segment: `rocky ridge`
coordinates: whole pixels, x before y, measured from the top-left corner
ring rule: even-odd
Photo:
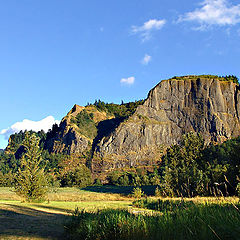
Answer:
[[[240,112],[239,93],[239,85],[235,80],[214,76],[206,75],[196,76],[175,77],[171,79],[162,81],[150,91],[147,98],[143,104],[138,106],[127,117],[119,118],[107,111],[99,109],[93,106],[81,107],[76,104],[73,108],[61,122],[60,126],[55,128],[48,134],[45,146],[51,153],[63,152],[69,154],[90,152],[91,164],[92,171],[95,175],[104,174],[110,171],[121,168],[126,169],[139,166],[146,167],[151,167],[157,164],[161,161],[161,155],[166,147],[179,142],[183,134],[191,131],[201,133],[206,144],[213,142],[222,142],[226,140],[240,135],[240,125],[239,116]]]

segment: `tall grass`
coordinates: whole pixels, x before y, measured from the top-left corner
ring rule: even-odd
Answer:
[[[240,218],[239,205],[223,204],[211,204],[207,203],[203,204],[185,203],[180,203],[168,201],[164,206],[158,203],[158,210],[163,210],[163,212],[156,215],[138,214],[134,214],[130,213],[126,210],[104,210],[90,213],[88,212],[76,210],[71,221],[67,224],[66,229],[67,236],[71,239],[112,240],[136,240],[147,239],[152,240],[179,239],[190,240],[195,239],[214,240],[212,239],[232,240],[240,238]]]

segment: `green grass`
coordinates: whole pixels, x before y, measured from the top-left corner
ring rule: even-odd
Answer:
[[[199,198],[185,199],[190,203],[180,204],[182,199],[163,199],[152,197],[137,201],[132,205],[133,198],[128,197],[132,190],[132,187],[120,187],[106,186],[98,187],[94,186],[83,189],[73,188],[64,188],[56,189],[48,194],[48,201],[41,203],[25,203],[21,201],[11,188],[0,188],[0,239],[67,239],[67,237],[74,239],[112,239],[110,240],[119,239],[185,239],[218,239],[212,230],[222,239],[237,239],[240,234],[240,213],[234,206],[238,206],[239,198]],[[152,186],[145,189],[151,196]],[[74,209],[78,209],[73,217]]]
[[[47,196],[47,200],[52,201],[67,201],[71,202],[86,201],[122,201],[129,200],[129,199],[128,195],[131,193],[132,187],[126,188],[128,189],[123,188],[122,191],[120,187],[97,187],[93,186],[83,189],[82,189],[75,187],[58,188],[50,189],[50,190]],[[0,187],[0,200],[23,200],[15,193],[13,188],[4,187]]]
[[[87,211],[95,212],[101,209],[111,208],[112,209],[128,209],[133,199],[130,199],[117,193],[112,194],[78,189],[79,188],[61,188],[55,189],[48,194],[48,201],[41,203],[28,203],[24,202],[14,193],[12,188],[0,188],[0,239],[45,239],[65,239],[64,232],[64,226],[66,222],[68,222],[73,212],[77,208]]]
[[[114,209],[127,209],[131,205],[131,201],[92,201],[74,202],[52,201],[48,203],[49,202],[37,203],[28,203],[19,201],[7,200],[0,200],[0,205],[9,205],[14,206],[27,207],[33,209],[35,209],[48,212],[57,212],[62,214],[69,213],[73,213],[76,208],[87,211],[97,211],[97,210],[109,208]]]
[[[145,239],[152,240],[183,239],[188,240],[197,239],[208,240],[221,239],[238,240],[240,235],[240,213],[237,207],[230,204],[215,204],[211,203],[199,204],[195,204],[178,206],[173,204],[173,207],[167,211],[153,215],[145,214],[134,214],[124,210],[113,210],[109,209],[91,213],[77,210],[69,223],[67,224],[66,229],[67,236],[71,239],[112,240],[124,239],[125,240],[138,240]]]

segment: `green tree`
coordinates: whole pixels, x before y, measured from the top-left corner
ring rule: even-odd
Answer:
[[[74,169],[72,169],[64,174],[62,178],[62,185],[65,186],[71,186],[69,187],[75,186],[83,188],[84,187],[92,185],[92,181],[91,172],[85,165],[81,164]]]
[[[39,145],[39,138],[34,134],[30,135],[27,133],[23,142],[24,150],[21,160],[21,164],[16,175],[15,192],[19,195],[26,199],[25,200],[30,202],[35,200],[40,201],[38,200],[43,200],[47,192],[47,182],[43,167],[41,167],[41,162],[42,160],[41,155],[41,151]]]
[[[204,189],[204,185],[205,175],[200,167],[199,162],[201,161],[202,153],[204,146],[203,140],[201,136],[192,132],[191,132],[183,136],[182,140],[180,145],[175,145],[168,149],[166,156],[164,158],[165,169],[163,178],[165,187],[165,191],[168,195],[173,196],[184,196],[191,197],[199,194],[203,194]]]

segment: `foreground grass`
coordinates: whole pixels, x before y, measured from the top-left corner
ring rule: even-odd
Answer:
[[[156,202],[156,204],[163,212],[154,215],[144,214],[133,214],[125,210],[111,210],[109,209],[91,213],[77,210],[74,215],[71,221],[67,224],[66,229],[67,235],[69,239],[114,240],[139,240],[143,239],[154,240],[183,239],[187,240],[198,239],[203,240],[207,239],[212,240],[217,239],[228,240],[238,240],[240,235],[240,218],[239,205],[234,205],[227,203],[218,204],[214,203],[198,203],[188,202],[184,203],[180,206],[178,200],[175,204],[174,201],[162,201],[162,203]]]
[[[56,189],[48,194],[48,201],[41,203],[23,203],[19,198],[10,188],[0,188],[0,239],[35,239],[39,240],[48,239],[67,239],[67,237],[74,239],[112,239],[110,240],[119,239],[192,239],[213,239],[240,239],[234,237],[238,233],[240,237],[239,227],[239,212],[233,207],[232,203],[238,207],[239,198],[195,198],[186,200],[194,203],[195,208],[191,211],[186,209],[175,211],[171,208],[166,212],[159,208],[155,207],[151,207],[153,202],[159,201],[159,198],[151,197],[144,203],[132,205],[133,198],[129,198],[129,194],[132,190],[132,187],[122,187],[104,186],[102,187],[91,187],[81,190],[77,188],[66,188]],[[147,189],[150,196],[153,189],[151,186]],[[78,211],[73,218],[72,215],[77,207]],[[207,206],[207,208],[199,208],[199,206]],[[216,236],[211,229],[211,228],[216,231]],[[226,230],[222,230],[223,223]],[[206,223],[200,221],[207,219]],[[181,201],[181,199],[175,199],[175,201]],[[183,234],[186,238],[180,238]],[[163,199],[171,201],[174,199]],[[81,219],[81,223],[79,226],[79,219]],[[184,207],[190,209],[188,205]],[[218,238],[217,235],[223,235]],[[228,231],[230,235],[226,235]]]
[[[56,201],[40,203],[23,203],[19,201],[7,200],[0,200],[0,239],[65,239],[64,232],[64,226],[70,219],[72,214],[76,208],[87,211],[91,211],[95,212],[99,210],[108,208],[115,209],[127,209],[131,203],[131,201],[96,201],[74,202],[63,202]]]
[[[131,203],[132,200],[118,193],[114,194],[103,192],[85,190],[81,190],[77,188],[66,188],[56,189],[48,194],[48,201],[41,203],[24,203],[21,198],[15,194],[11,188],[0,188],[0,239],[42,239],[65,239],[64,232],[64,224],[69,221],[75,208],[83,209],[86,211],[97,211],[100,209],[112,208],[110,209],[127,209]]]

